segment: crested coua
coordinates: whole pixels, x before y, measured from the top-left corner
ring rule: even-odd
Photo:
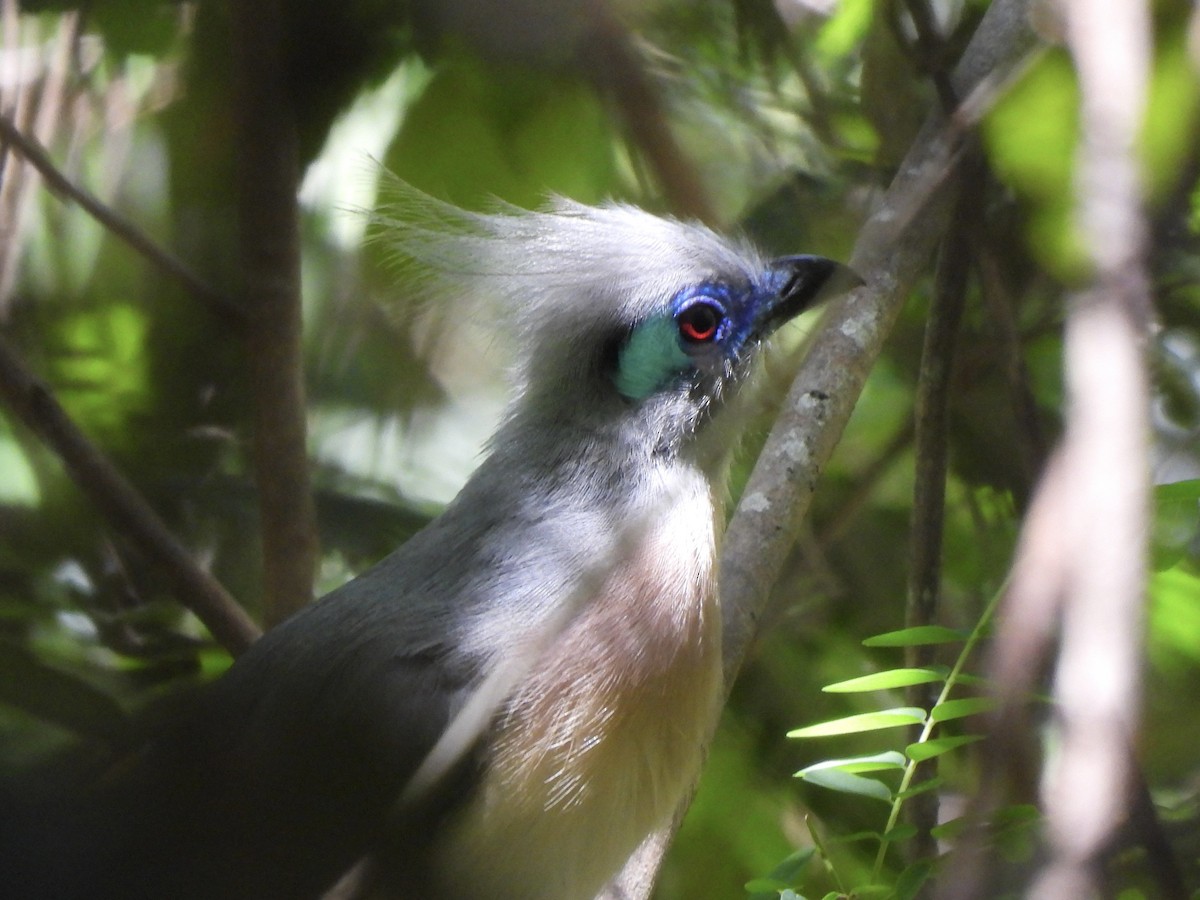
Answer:
[[[764,338],[810,305],[841,267],[817,256],[766,258],[746,243],[616,203],[594,208],[559,199],[542,212],[467,213],[403,188],[398,212],[386,224],[389,244],[436,298],[487,296],[497,325],[512,326],[519,350],[514,398],[478,469],[442,514],[388,558],[266,634],[178,719],[67,799],[25,799],[0,816],[0,894],[24,898],[286,900],[320,897],[338,883],[338,896],[584,900],[597,894],[649,831],[667,821],[693,782],[723,693],[716,569],[731,433],[723,424]]]

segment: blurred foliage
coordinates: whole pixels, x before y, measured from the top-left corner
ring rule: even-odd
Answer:
[[[287,3],[285,54],[305,165],[303,244],[310,438],[323,546],[322,591],[354,575],[410,535],[448,499],[473,466],[503,403],[503,342],[481,322],[433,348],[402,302],[404,287],[361,239],[377,185],[376,159],[415,185],[468,206],[500,199],[531,206],[555,191],[589,203],[610,195],[665,210],[648,157],[579,48],[578,3],[353,0]],[[879,803],[796,782],[792,773],[822,758],[877,753],[877,738],[846,734],[817,749],[784,738],[795,726],[880,709],[872,697],[821,692],[820,686],[896,666],[895,656],[860,640],[903,625],[913,470],[911,417],[930,282],[915,290],[821,485],[808,526],[751,663],[738,683],[694,805],[664,875],[659,897],[738,897],[749,880],[760,893],[778,863],[814,897],[869,876],[875,845],[855,838],[883,827]],[[851,0],[830,4],[760,0],[619,3],[687,161],[696,168],[722,221],[778,251],[848,255],[856,230],[937,98],[930,78],[951,64],[987,5],[983,0],[933,3],[940,44],[923,46],[900,2]],[[251,610],[258,610],[260,577],[243,343],[230,316],[193,298],[78,210],[47,193],[10,148],[0,171],[0,331],[208,568]],[[1078,98],[1070,56],[1047,49],[1000,98],[981,129],[989,170],[971,237],[974,275],[954,370],[942,596],[944,625],[969,631],[1004,578],[1024,505],[1060,422],[1062,288],[1084,274],[1070,219]],[[233,111],[226,4],[144,0],[90,3],[27,0],[4,42],[0,106],[45,144],[71,177],[143,227],[220,290],[237,294]],[[229,663],[145,560],[89,506],[48,450],[0,410],[0,766],[10,772],[67,745],[101,745],[155,700],[216,675]],[[1154,93],[1142,149],[1153,200],[1153,274],[1162,327],[1151,350],[1156,373],[1154,482],[1183,484],[1158,495],[1147,639],[1146,724],[1140,743],[1148,776],[1196,875],[1200,646],[1200,492],[1200,343],[1197,60],[1185,4],[1157,4]],[[978,777],[968,749],[942,767],[949,803]],[[767,427],[765,419],[749,431],[735,486]]]

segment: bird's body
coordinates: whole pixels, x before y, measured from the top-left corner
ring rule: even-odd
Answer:
[[[699,472],[664,472],[645,508],[626,511],[627,520],[612,522],[609,541],[600,543],[589,563],[598,567],[578,613],[539,659],[499,720],[493,763],[487,766],[477,793],[438,848],[438,869],[453,896],[462,896],[482,882],[497,897],[538,899],[591,898],[650,830],[666,821],[698,771],[705,734],[714,721],[721,684],[720,625],[713,564],[714,508],[708,483]],[[462,867],[461,860],[481,862]]]
[[[523,349],[518,394],[479,469],[443,514],[390,557],[269,633],[205,693],[194,710],[78,798],[40,808],[20,826],[0,821],[0,894],[26,898],[288,900],[318,897],[361,859],[361,895],[439,900],[476,895],[505,900],[589,900],[651,830],[669,818],[698,772],[705,735],[714,723],[722,688],[716,563],[730,441],[712,421],[746,370],[757,342],[811,300],[836,266],[813,256],[771,262],[706,230],[617,206],[594,209],[563,203],[549,213],[482,216],[432,206],[449,228],[401,221],[400,253],[440,272],[450,283],[492,292],[509,302]],[[452,257],[468,260],[466,273],[452,279],[443,271]]]

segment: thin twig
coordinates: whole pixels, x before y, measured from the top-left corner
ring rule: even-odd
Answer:
[[[943,109],[947,114],[958,106],[958,99],[944,61],[945,43],[938,31],[932,10],[927,0],[903,0],[913,22],[916,32],[916,50],[921,56],[921,62],[933,82]]]
[[[170,578],[179,601],[196,614],[222,646],[237,656],[259,636],[259,629],[242,608],[209,573],[200,568],[141,495],[73,423],[48,387],[27,371],[14,354],[0,340],[0,396],[18,419],[40,437],[63,461],[76,484],[118,531],[129,536],[149,559],[154,560]]]
[[[960,174],[953,222],[943,238],[930,312],[926,325],[915,409],[915,473],[905,625],[911,627],[936,624],[939,616],[946,476],[948,468],[948,416],[955,354],[964,308],[971,261],[968,221],[976,215],[982,199],[978,150],[972,150]],[[931,833],[938,820],[938,794],[930,791],[910,799],[905,814],[918,831],[910,851],[914,860],[936,856],[936,842]],[[929,710],[937,699],[938,685],[912,685],[907,692],[909,705]],[[935,661],[935,648],[931,644],[907,648],[905,664],[913,668],[930,667]],[[920,774],[924,779],[936,775],[937,760],[933,758],[922,765]]]
[[[0,114],[0,142],[17,150],[44,178],[47,186],[52,192],[76,203],[112,234],[119,238],[154,266],[176,280],[192,295],[227,314],[231,313],[240,318],[244,312],[231,298],[211,287],[174,255],[160,246],[137,226],[102,202],[89,192],[75,184],[57,168],[44,147],[32,137],[24,135],[8,116]]]

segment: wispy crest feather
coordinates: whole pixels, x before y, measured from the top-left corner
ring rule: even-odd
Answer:
[[[523,343],[544,327],[555,329],[588,327],[602,320],[638,321],[682,287],[708,278],[750,276],[762,259],[747,243],[725,239],[705,226],[652,215],[630,205],[610,202],[593,208],[555,195],[542,210],[531,211],[497,201],[495,213],[470,212],[430,196],[389,175],[384,182],[385,201],[372,216],[371,239],[381,246],[417,300],[468,313],[474,304],[499,302]]]

